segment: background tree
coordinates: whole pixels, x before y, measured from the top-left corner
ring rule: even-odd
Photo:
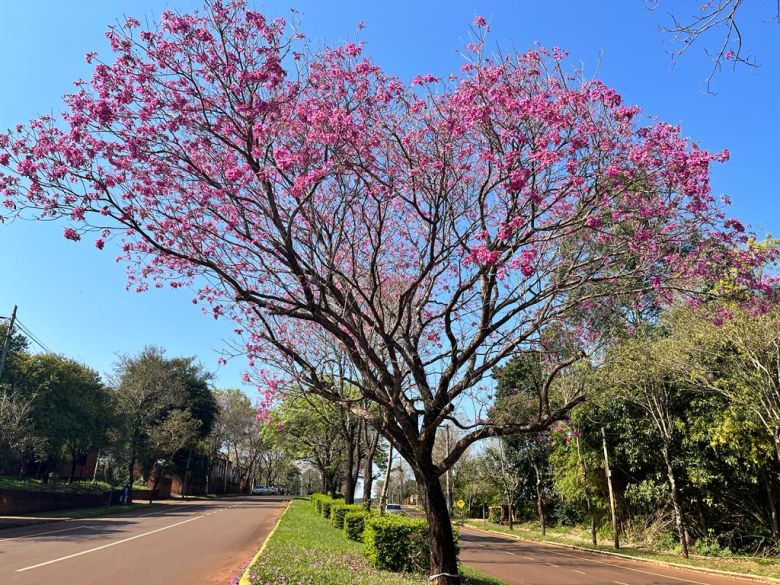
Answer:
[[[675,360],[681,348],[670,339],[661,336],[661,332],[650,332],[647,336],[623,341],[607,359],[608,366],[604,371],[603,383],[611,385],[622,398],[632,402],[644,410],[651,421],[660,440],[660,450],[666,470],[666,474],[675,514],[675,520],[683,556],[689,556],[688,529],[679,486],[680,480],[675,468],[674,458],[679,445],[680,405],[690,400]]]
[[[185,389],[181,379],[176,375],[160,349],[148,346],[135,357],[125,356],[120,359],[113,372],[116,383],[116,403],[121,422],[121,451],[127,470],[126,480],[128,485],[132,485],[135,480],[136,465],[142,459],[148,459],[150,435],[168,413],[181,403],[185,394]]]
[[[156,489],[167,471],[173,468],[173,460],[175,455],[191,447],[200,435],[201,421],[194,417],[188,409],[180,410],[171,411],[156,425],[149,431],[149,456],[152,461],[151,477],[153,484],[149,496],[149,502],[151,503]]]

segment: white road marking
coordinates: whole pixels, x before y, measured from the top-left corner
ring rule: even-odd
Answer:
[[[554,567],[559,568],[560,568],[560,566],[552,563],[546,562],[548,563],[544,563]]]
[[[533,561],[534,561],[536,560],[532,557],[528,556],[524,556],[523,558]]]
[[[629,585],[629,584],[619,581],[614,581],[612,582],[618,585]]]
[[[708,583],[697,581],[691,579],[676,577],[670,575],[653,572],[635,568],[624,565],[601,561],[591,558],[586,554],[579,556],[552,551],[561,556],[565,556],[580,560],[586,560],[595,563],[609,566],[650,575],[662,577],[678,581],[690,583],[697,585],[709,585]]]
[[[69,531],[77,530],[81,528],[88,528],[84,526],[80,526],[78,527],[74,527],[56,530],[40,533],[35,533],[4,538],[0,539],[0,542],[23,538],[28,538],[32,537],[41,536]]]
[[[584,575],[587,573],[582,571],[574,569],[571,569],[572,571],[582,575]]]
[[[193,521],[203,517],[201,515],[170,525],[124,539],[79,552],[26,567],[18,569],[15,572],[22,572],[56,563],[65,560],[84,555],[134,540]]]

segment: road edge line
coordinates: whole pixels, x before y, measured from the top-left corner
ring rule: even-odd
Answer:
[[[284,510],[277,520],[276,523],[271,531],[263,542],[260,548],[254,556],[241,575],[238,585],[251,585],[250,576],[250,570],[261,556],[270,540],[276,531],[286,513],[289,509],[294,499],[290,499],[287,504]]]
[[[477,531],[489,533],[507,537],[511,539],[563,548],[631,560],[662,566],[686,569],[703,573],[735,577],[746,579],[761,583],[780,584],[780,579],[772,577],[717,569],[713,569],[671,562],[632,556],[611,551],[598,550],[580,546],[560,543],[543,540],[531,540],[520,536],[494,530],[480,528],[466,524],[461,527],[473,529]]]

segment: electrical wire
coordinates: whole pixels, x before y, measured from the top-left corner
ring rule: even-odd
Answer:
[[[52,350],[45,344],[26,326],[17,318],[15,323],[21,332],[32,341],[46,352],[51,354],[56,353]]]

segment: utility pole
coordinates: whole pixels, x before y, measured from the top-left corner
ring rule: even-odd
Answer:
[[[613,535],[614,537],[614,548],[619,550],[619,538],[617,522],[615,502],[612,483],[607,446],[605,430],[601,426],[601,431],[603,448],[605,471],[609,494],[611,515]]]
[[[583,456],[579,436],[579,432],[575,436],[578,457],[580,464],[583,483],[583,489],[586,499],[587,509],[591,522],[591,537],[592,543],[595,547],[597,544],[597,537],[595,513],[594,513],[590,491],[588,484],[587,471]]]
[[[17,310],[17,306],[14,305],[8,328],[5,335],[2,348],[2,352],[0,355],[0,376],[2,376],[7,355],[10,347],[13,330],[15,323]]]
[[[452,489],[450,477],[450,470],[449,467],[446,471],[446,480],[447,502],[448,513],[451,518],[453,515],[453,504]],[[445,439],[446,447],[445,460],[450,452],[450,428],[448,424],[443,425],[445,432]]]
[[[388,441],[389,443],[389,447],[388,460],[384,483],[382,487],[382,493],[380,499],[380,514],[384,514],[386,505],[387,503],[388,489],[391,473],[393,454],[393,447],[392,442]]]

